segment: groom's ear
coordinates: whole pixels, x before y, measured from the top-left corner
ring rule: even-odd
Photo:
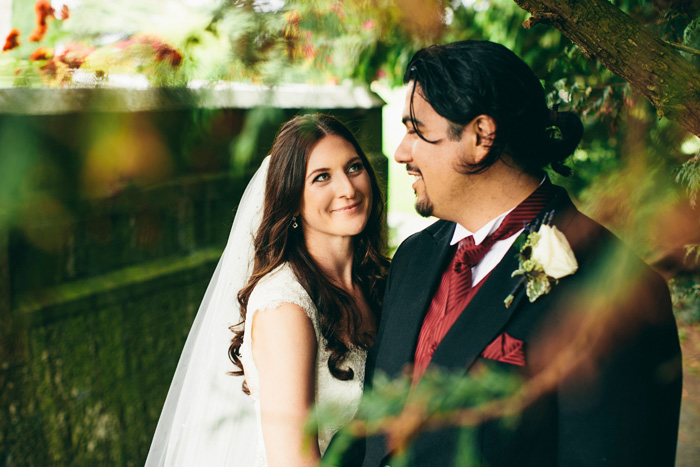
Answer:
[[[497,126],[495,120],[490,116],[482,114],[474,118],[463,130],[463,139],[466,135],[468,141],[471,145],[471,151],[473,155],[472,164],[479,164],[489,153],[495,139]]]

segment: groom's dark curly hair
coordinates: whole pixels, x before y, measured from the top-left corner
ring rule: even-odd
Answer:
[[[459,140],[466,125],[479,115],[487,115],[494,119],[496,128],[488,155],[478,165],[462,161],[460,171],[464,173],[481,173],[505,156],[524,170],[539,176],[542,168],[549,165],[561,175],[568,176],[572,171],[563,163],[575,150],[582,137],[583,127],[579,117],[573,113],[548,108],[542,84],[528,65],[514,53],[503,45],[488,41],[466,40],[452,43],[429,46],[416,52],[409,62],[403,80],[405,84],[412,83],[409,107],[411,125],[419,137],[430,143],[436,143],[425,138],[415,120],[414,100],[418,94],[425,99],[437,113],[449,122],[449,135],[452,140]]]
[[[333,117],[321,114],[298,115],[282,126],[272,147],[270,164],[266,181],[265,198],[262,221],[254,242],[255,251],[253,272],[246,286],[241,289],[238,295],[243,323],[246,319],[248,300],[253,290],[263,277],[286,262],[290,264],[298,280],[307,292],[318,310],[321,330],[326,346],[330,353],[328,364],[331,375],[340,380],[351,380],[355,376],[352,368],[342,368],[351,345],[367,349],[373,343],[375,335],[363,333],[358,306],[353,297],[331,281],[310,256],[305,243],[302,228],[292,228],[292,217],[299,212],[305,183],[307,163],[312,150],[320,140],[329,135],[338,135],[353,145],[369,176],[372,189],[372,203],[370,216],[364,230],[354,238],[353,282],[359,285],[370,308],[378,321],[389,263],[385,253],[384,200],[371,164],[351,131]],[[240,370],[232,371],[233,375],[243,375],[243,366],[239,356],[245,328],[239,324],[231,328],[234,334],[228,356]],[[249,393],[245,382],[242,390]]]

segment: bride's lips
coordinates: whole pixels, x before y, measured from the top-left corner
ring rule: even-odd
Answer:
[[[349,214],[354,213],[358,211],[360,206],[361,206],[361,201],[357,201],[356,203],[337,209],[335,209],[331,212],[346,214]]]

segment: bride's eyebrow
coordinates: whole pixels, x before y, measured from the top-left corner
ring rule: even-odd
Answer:
[[[313,177],[314,177],[315,174],[327,172],[331,169],[323,167],[325,168],[318,168],[309,173],[306,178],[307,180]]]

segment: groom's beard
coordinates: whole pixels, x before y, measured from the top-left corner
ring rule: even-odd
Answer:
[[[434,207],[427,193],[427,190],[424,184],[423,189],[423,196],[421,197],[414,191],[417,197],[415,205],[415,209],[420,216],[424,217],[428,217],[432,216],[433,211]],[[422,179],[422,174],[418,168],[408,163],[405,167],[410,176],[412,172],[418,174]]]
[[[415,205],[416,212],[423,217],[431,217],[433,212],[434,206],[426,194],[422,199],[417,199]]]

